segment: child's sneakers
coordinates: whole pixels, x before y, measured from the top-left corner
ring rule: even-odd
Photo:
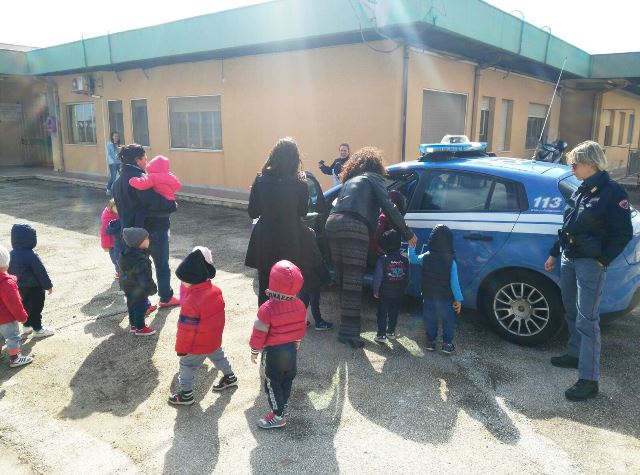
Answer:
[[[396,336],[395,332],[393,332],[387,331],[386,335],[387,339],[392,340],[396,340]]]
[[[180,304],[180,300],[174,296],[168,301],[166,302],[159,302],[158,305],[159,308],[166,308],[170,307],[179,306]]]
[[[427,340],[425,349],[430,352],[434,352],[436,346],[434,341],[431,341]]]
[[[136,329],[135,325],[131,325],[130,328],[130,333],[135,333],[136,331]]]
[[[34,359],[30,356],[26,356],[19,353],[16,357],[12,358],[10,358],[9,365],[11,368],[17,367],[31,363]]]
[[[149,305],[146,310],[145,313],[145,317],[148,316],[158,308],[156,305]]]
[[[55,331],[54,329],[46,327],[43,327],[39,330],[33,330],[32,337],[35,338],[41,338],[50,336],[54,335]]]
[[[178,393],[171,395],[168,399],[168,403],[175,405],[190,405],[194,403],[193,391],[179,391]]]
[[[333,324],[322,319],[316,323],[315,324],[315,330],[320,331],[325,331],[330,330],[333,328]]]
[[[237,386],[237,378],[233,372],[231,374],[223,376],[218,383],[213,385],[212,390],[215,391],[221,391],[227,388]]]
[[[387,342],[387,336],[383,334],[382,335],[378,334],[374,339],[376,342],[385,343]]]
[[[260,419],[257,423],[258,426],[263,429],[269,429],[278,428],[282,427],[286,425],[286,418],[278,416],[272,411],[267,413],[264,418]]]
[[[146,325],[145,324],[144,328],[138,330],[137,328],[135,331],[135,336],[151,336],[155,334],[156,332],[154,329]]]
[[[449,355],[453,353],[455,350],[455,348],[453,344],[451,343],[443,343],[442,348],[441,350],[443,354]]]

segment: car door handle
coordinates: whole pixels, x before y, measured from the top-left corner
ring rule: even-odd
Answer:
[[[486,241],[486,242],[494,240],[492,239],[494,238],[490,236],[477,233],[471,233],[473,234],[468,234],[463,236],[464,239],[469,240]]]

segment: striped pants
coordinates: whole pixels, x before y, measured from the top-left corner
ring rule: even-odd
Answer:
[[[329,239],[337,284],[341,290],[341,319],[338,337],[346,339],[359,339],[361,326],[360,315],[361,315],[362,281],[366,267],[366,263],[369,246],[369,232],[367,226],[362,222],[348,215],[332,214],[326,222],[326,234]]]

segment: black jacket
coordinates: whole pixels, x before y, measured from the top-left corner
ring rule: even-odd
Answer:
[[[35,229],[26,224],[15,224],[11,230],[11,238],[12,250],[10,253],[10,258],[9,273],[18,277],[18,288],[33,287],[40,287],[47,290],[52,288],[52,283],[44,266],[38,255],[33,250],[37,244],[37,237]]]
[[[451,269],[455,254],[453,246],[453,235],[450,229],[443,225],[437,225],[432,231],[429,237],[428,244],[428,251],[423,258],[422,267],[422,294],[423,298],[427,297],[451,300],[454,299],[451,287]]]
[[[148,251],[129,247],[125,245],[125,247],[119,259],[120,274],[119,281],[121,290],[125,292],[127,298],[134,300],[139,300],[155,294],[157,290],[156,284],[153,280],[152,275],[151,263]]]
[[[351,215],[362,221],[368,226],[370,234],[373,235],[381,209],[407,241],[413,237],[413,233],[406,224],[401,214],[389,197],[385,184],[384,179],[379,173],[365,172],[348,180],[341,189],[336,204],[331,211],[331,214],[344,214]]]
[[[285,259],[294,263],[304,272],[309,271],[312,246],[316,246],[315,239],[300,219],[306,215],[308,208],[309,196],[307,184],[303,181],[292,179],[283,179],[266,174],[256,177],[251,189],[248,211],[250,217],[254,219],[259,218],[251,234],[245,261],[246,266],[262,270],[269,270],[277,261]]]
[[[170,224],[169,215],[177,209],[176,202],[165,198],[151,189],[147,190],[137,190],[129,185],[129,180],[133,177],[139,177],[144,174],[143,170],[134,165],[124,164],[121,168],[120,174],[113,184],[112,189],[118,212],[123,228],[134,227],[142,227],[149,231],[160,229],[169,229]]]
[[[336,158],[330,166],[323,164],[319,165],[320,170],[327,175],[333,175],[335,171],[335,174],[337,177],[341,173],[342,167],[349,157],[345,158]]]
[[[375,294],[379,294],[380,298],[386,298],[395,299],[402,298],[405,293],[408,281],[408,272],[409,268],[408,259],[404,256],[398,250],[379,257],[375,268],[372,288]]]
[[[559,257],[561,247],[567,258],[595,258],[605,266],[609,265],[624,249],[633,236],[633,229],[630,212],[630,207],[627,194],[621,186],[611,179],[607,171],[601,171],[584,181],[567,202],[564,214],[563,226],[559,234],[559,238],[549,252],[552,257]]]

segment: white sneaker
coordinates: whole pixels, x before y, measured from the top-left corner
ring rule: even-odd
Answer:
[[[32,333],[33,330],[32,327],[24,325],[23,326],[23,334],[27,335],[31,333]]]
[[[13,367],[17,367],[31,363],[34,359],[30,356],[26,356],[21,354],[15,359],[16,360],[10,361],[9,366],[13,368]]]
[[[54,329],[46,327],[43,327],[39,330],[35,330],[34,329],[32,338],[40,338],[47,337],[53,335],[54,335],[55,331]]]

